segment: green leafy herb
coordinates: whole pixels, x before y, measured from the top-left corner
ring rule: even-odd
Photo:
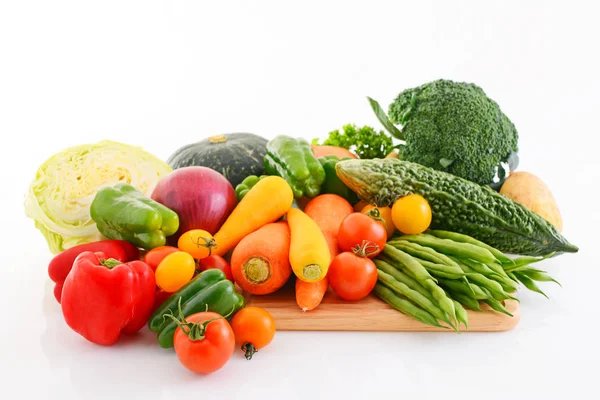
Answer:
[[[387,135],[383,130],[378,132],[373,128],[368,126],[358,127],[353,124],[348,124],[343,126],[343,133],[338,130],[330,132],[327,139],[321,144],[318,143],[318,139],[314,139],[312,143],[317,145],[323,145],[336,146],[348,149],[354,152],[359,158],[364,159],[383,158],[395,149],[391,137]]]

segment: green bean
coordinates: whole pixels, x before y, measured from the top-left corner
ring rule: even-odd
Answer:
[[[447,314],[425,296],[422,295],[418,292],[412,289],[403,283],[394,279],[393,276],[379,269],[378,270],[378,280],[398,295],[403,296],[434,316],[437,319],[446,322],[456,330]]]
[[[454,242],[453,240],[436,238],[435,236],[421,234],[419,235],[404,235],[399,237],[399,239],[408,241],[432,248],[441,253],[452,255],[462,258],[471,258],[486,264],[498,261],[489,250],[467,243]]]
[[[514,264],[504,268],[507,272],[512,271],[520,267],[531,264],[539,262],[552,257],[555,255],[555,251],[545,256],[541,257],[525,256],[517,258],[512,260]]]
[[[496,299],[501,300],[510,299],[517,300],[516,298],[507,294],[499,283],[486,277],[481,274],[475,273],[468,273],[466,278],[487,289],[492,295]]]
[[[443,286],[445,289],[449,291],[454,295],[454,293],[459,293],[474,299],[477,299],[477,295],[473,289],[473,285],[456,280],[444,279],[439,279],[439,284]],[[488,298],[484,294],[482,298]]]
[[[384,253],[405,267],[421,284],[426,289],[430,291],[432,295],[439,305],[442,310],[447,313],[454,320],[456,320],[454,306],[451,300],[446,297],[444,292],[437,284],[437,280],[431,276],[427,270],[416,260],[408,254],[391,246],[386,244],[384,248]]]
[[[513,317],[513,315],[503,306],[501,302],[495,299],[491,298],[483,301],[490,306],[490,307],[496,311],[500,312],[507,315],[511,317]]]
[[[507,256],[501,251],[478,240],[470,236],[454,232],[445,231],[441,230],[428,230],[426,233],[430,234],[436,237],[444,239],[449,239],[457,242],[466,243],[472,244],[483,248],[488,250],[502,264],[513,265],[513,260]]]
[[[431,274],[435,275],[434,271],[440,272],[444,274],[450,276],[442,276],[451,279],[460,279],[465,276],[465,274],[462,269],[458,266],[451,266],[440,264],[435,263],[420,259],[416,260],[427,269]]]
[[[428,280],[432,280],[436,281],[427,271],[421,264],[408,254],[391,246],[386,244],[383,252],[393,260],[399,263],[405,267],[417,280],[422,283]]]
[[[537,286],[533,280],[526,275],[523,274],[519,272],[514,272],[515,276],[521,281],[526,288],[530,290],[541,294],[547,298],[549,297]]]
[[[464,308],[458,301],[454,300],[453,299],[454,307],[456,311],[457,318],[459,323],[463,323],[463,326],[464,324],[466,330],[468,330],[468,314],[466,310]]]
[[[532,268],[528,269],[526,269],[522,271],[519,271],[520,273],[525,275],[531,279],[535,281],[546,282],[553,282],[557,284],[562,287],[562,285],[556,280],[547,274],[547,272],[540,270]]]
[[[390,275],[398,281],[403,283],[412,289],[418,292],[422,295],[429,299],[430,301],[435,302],[435,300],[430,292],[426,289],[416,280],[410,276],[406,274],[399,269],[394,267],[394,265],[382,260],[379,257],[373,260],[376,264],[377,268]]]
[[[471,259],[465,259],[463,258],[461,259],[456,258],[453,260],[460,264],[466,265],[470,268],[477,272],[487,276],[494,273],[503,276],[508,277],[502,266],[496,263],[484,264]]]
[[[381,283],[377,283],[373,291],[379,298],[394,308],[403,313],[410,316],[427,325],[448,329],[439,323],[433,316],[424,310],[416,306],[409,301],[403,299],[396,295],[388,288]]]
[[[464,306],[469,308],[470,309],[481,312],[482,311],[484,311],[480,308],[479,301],[463,294],[454,292],[452,295],[453,298]]]
[[[506,293],[515,293],[518,289],[518,284],[511,279],[507,277],[505,277],[499,276],[495,274],[491,276],[490,275],[490,279],[494,280],[500,284]]]
[[[405,240],[395,240],[387,242],[396,248],[404,251],[410,254],[415,257],[435,263],[440,264],[444,264],[450,266],[458,266],[454,261],[444,254],[440,253],[429,247],[422,246],[416,243],[409,242]]]

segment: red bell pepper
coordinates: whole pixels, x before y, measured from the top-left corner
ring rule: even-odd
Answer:
[[[127,261],[140,260],[140,255],[139,251],[134,245],[122,240],[105,240],[79,245],[68,249],[55,256],[48,265],[48,274],[51,280],[56,283],[54,294],[56,299],[60,304],[61,298],[62,286],[70,271],[77,256],[85,251],[99,252],[103,252],[108,258],[112,258],[123,262]]]
[[[75,331],[91,342],[102,345],[112,345],[117,341],[121,333],[136,333],[147,323],[153,308],[156,284],[153,271],[147,264],[139,260],[123,263],[114,259],[107,259],[104,253],[83,252],[76,258],[71,271],[64,282],[61,301],[63,315],[67,324]]]

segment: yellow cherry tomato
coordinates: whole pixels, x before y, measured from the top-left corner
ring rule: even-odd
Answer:
[[[161,261],[156,269],[155,274],[156,283],[159,288],[167,292],[171,293],[176,291],[182,287],[192,279],[195,271],[195,262],[193,257],[186,252],[178,251],[167,255],[162,261]]]
[[[178,248],[182,251],[189,253],[194,258],[199,260],[207,257],[211,254],[211,250],[215,245],[215,241],[212,235],[207,231],[199,229],[195,229],[186,232],[181,235],[178,241]]]
[[[399,231],[405,234],[419,234],[427,230],[430,225],[432,217],[431,209],[427,201],[422,196],[415,194],[411,194],[397,200],[392,207],[392,219],[394,224]]]
[[[368,205],[362,209],[360,213],[366,214],[374,219],[386,228],[387,234],[388,239],[392,237],[396,229],[395,224],[394,226],[392,215],[392,211],[390,207],[377,207],[372,205]],[[377,217],[377,213],[375,209],[379,210],[379,217]]]

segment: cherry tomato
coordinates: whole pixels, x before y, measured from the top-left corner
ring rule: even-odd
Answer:
[[[195,262],[192,256],[186,252],[180,251],[167,255],[160,263],[157,268],[155,273],[156,283],[158,287],[167,292],[172,293],[178,290],[192,279],[195,271]]]
[[[180,251],[177,247],[169,246],[161,246],[153,249],[146,253],[144,257],[143,261],[151,267],[154,272],[156,269],[162,260],[168,255],[175,252]]]
[[[419,234],[427,230],[430,225],[432,218],[432,214],[431,209],[427,201],[422,196],[415,194],[411,194],[397,200],[392,207],[392,217],[394,224],[399,231],[405,234]]]
[[[338,233],[338,242],[341,250],[347,252],[357,251],[359,246],[365,253],[363,254],[370,258],[374,257],[383,250],[387,240],[387,233],[385,228],[371,217],[361,213],[352,213],[345,218],[340,225]]]
[[[204,271],[208,269],[218,269],[224,272],[226,278],[232,282],[234,282],[234,279],[231,268],[229,264],[223,257],[216,255],[212,255],[202,259],[198,261],[199,271]]]
[[[153,308],[153,312],[165,302],[172,294],[161,289],[159,289],[155,292],[155,296]]]
[[[378,276],[376,266],[372,260],[365,257],[361,257],[349,252],[345,252],[336,256],[333,260],[329,268],[327,276],[331,287],[336,294],[344,300],[353,301],[359,300],[367,296],[374,289]]]
[[[231,325],[235,335],[236,343],[240,345],[245,354],[246,359],[250,360],[255,352],[259,349],[263,348],[271,342],[275,334],[276,328],[274,319],[270,313],[261,307],[251,306],[247,306],[236,313],[231,321]]]
[[[218,370],[224,366],[231,357],[235,349],[235,337],[231,326],[225,318],[218,314],[213,312],[199,312],[191,315],[184,319],[185,333],[181,328],[181,324],[176,330],[174,336],[174,348],[178,358],[182,365],[193,372],[200,374],[208,374]]]
[[[179,250],[189,253],[196,259],[202,259],[210,255],[212,249],[215,245],[215,241],[212,235],[207,231],[199,229],[195,229],[183,233],[178,240],[178,246]]]
[[[386,228],[387,238],[390,238],[395,232],[396,228],[393,222],[392,216],[392,212],[390,207],[377,207],[372,205],[368,205],[363,208],[361,212],[369,216],[374,219]]]

